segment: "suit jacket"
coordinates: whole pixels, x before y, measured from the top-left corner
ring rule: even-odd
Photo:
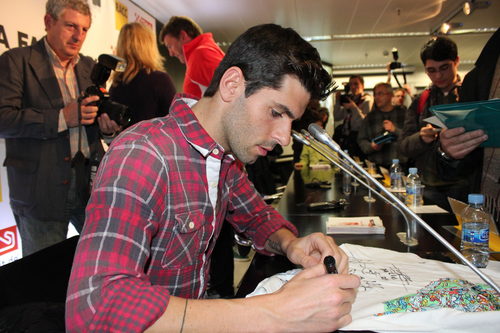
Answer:
[[[43,220],[60,220],[67,219],[64,212],[68,194],[71,171],[71,156],[68,130],[58,133],[59,110],[64,107],[63,98],[43,41],[41,40],[31,46],[9,50],[0,57],[0,119],[0,137],[5,138],[6,146],[6,158],[3,165],[7,167],[11,206],[15,214]],[[81,91],[92,84],[90,75],[94,62],[90,57],[80,56],[80,60],[74,68],[79,88]],[[90,148],[98,139],[98,125],[85,126]]]

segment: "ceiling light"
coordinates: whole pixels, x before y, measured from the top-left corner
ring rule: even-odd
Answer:
[[[472,11],[472,6],[470,2],[469,1],[465,1],[467,2],[464,2],[463,7],[463,13],[468,16]]]
[[[474,0],[470,1],[465,1],[462,7],[462,10],[465,15],[469,15],[476,9],[483,9],[487,8],[491,5],[491,1],[476,1]]]
[[[439,30],[441,34],[447,34],[451,27],[450,26],[448,23],[443,23],[440,28],[440,30]]]
[[[459,28],[463,26],[463,23],[459,22],[445,22],[440,26],[439,33],[442,34],[446,34],[450,33],[450,30]]]

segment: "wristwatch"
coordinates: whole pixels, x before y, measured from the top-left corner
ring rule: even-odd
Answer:
[[[454,159],[448,155],[443,151],[439,145],[438,145],[437,149],[438,155],[442,158],[447,161],[453,161],[456,159]]]

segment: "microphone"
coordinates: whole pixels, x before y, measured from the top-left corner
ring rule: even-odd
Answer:
[[[379,182],[374,179],[371,175],[354,161],[349,155],[342,151],[337,143],[331,139],[324,129],[316,124],[310,124],[308,128],[310,133],[320,142],[326,145],[339,154],[355,168],[359,172],[372,181],[375,186],[377,187],[397,205],[415,220],[435,238],[443,245],[447,248],[478,275],[481,279],[487,283],[498,293],[500,293],[500,288],[492,279],[482,272],[467,259],[454,247],[448,242],[414,212]]]
[[[411,230],[407,215],[396,205],[368,184],[362,180],[355,174],[357,172],[350,165],[336,155],[331,153],[324,145],[316,140],[310,133],[305,130],[302,130],[304,136],[293,130],[292,133],[293,138],[302,143],[312,148],[321,154],[331,162],[347,173],[364,186],[371,192],[375,193],[380,198],[389,204],[394,208],[399,211],[404,218],[407,226],[406,237],[400,237],[404,245],[413,246],[418,244],[417,240],[411,236]]]

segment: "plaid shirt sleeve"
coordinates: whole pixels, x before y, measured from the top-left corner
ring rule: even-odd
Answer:
[[[75,255],[68,291],[66,306],[66,328],[68,332],[91,332],[100,331],[141,332],[154,323],[165,312],[169,299],[169,292],[163,286],[153,285],[144,270],[151,255],[151,241],[158,228],[158,217],[162,215],[159,207],[153,203],[162,202],[165,191],[161,180],[166,170],[162,162],[147,144],[142,145],[139,140],[115,146],[102,162],[87,210],[87,218]]]
[[[275,255],[265,249],[265,243],[271,234],[282,228],[288,229],[297,236],[298,232],[295,226],[291,223],[287,221],[272,207],[265,203],[251,184],[245,173],[241,171],[242,167],[233,168],[233,174],[229,176],[232,180],[233,190],[231,194],[230,201],[226,218],[235,228],[237,232],[242,233],[253,240],[255,248],[260,252],[267,255]]]

